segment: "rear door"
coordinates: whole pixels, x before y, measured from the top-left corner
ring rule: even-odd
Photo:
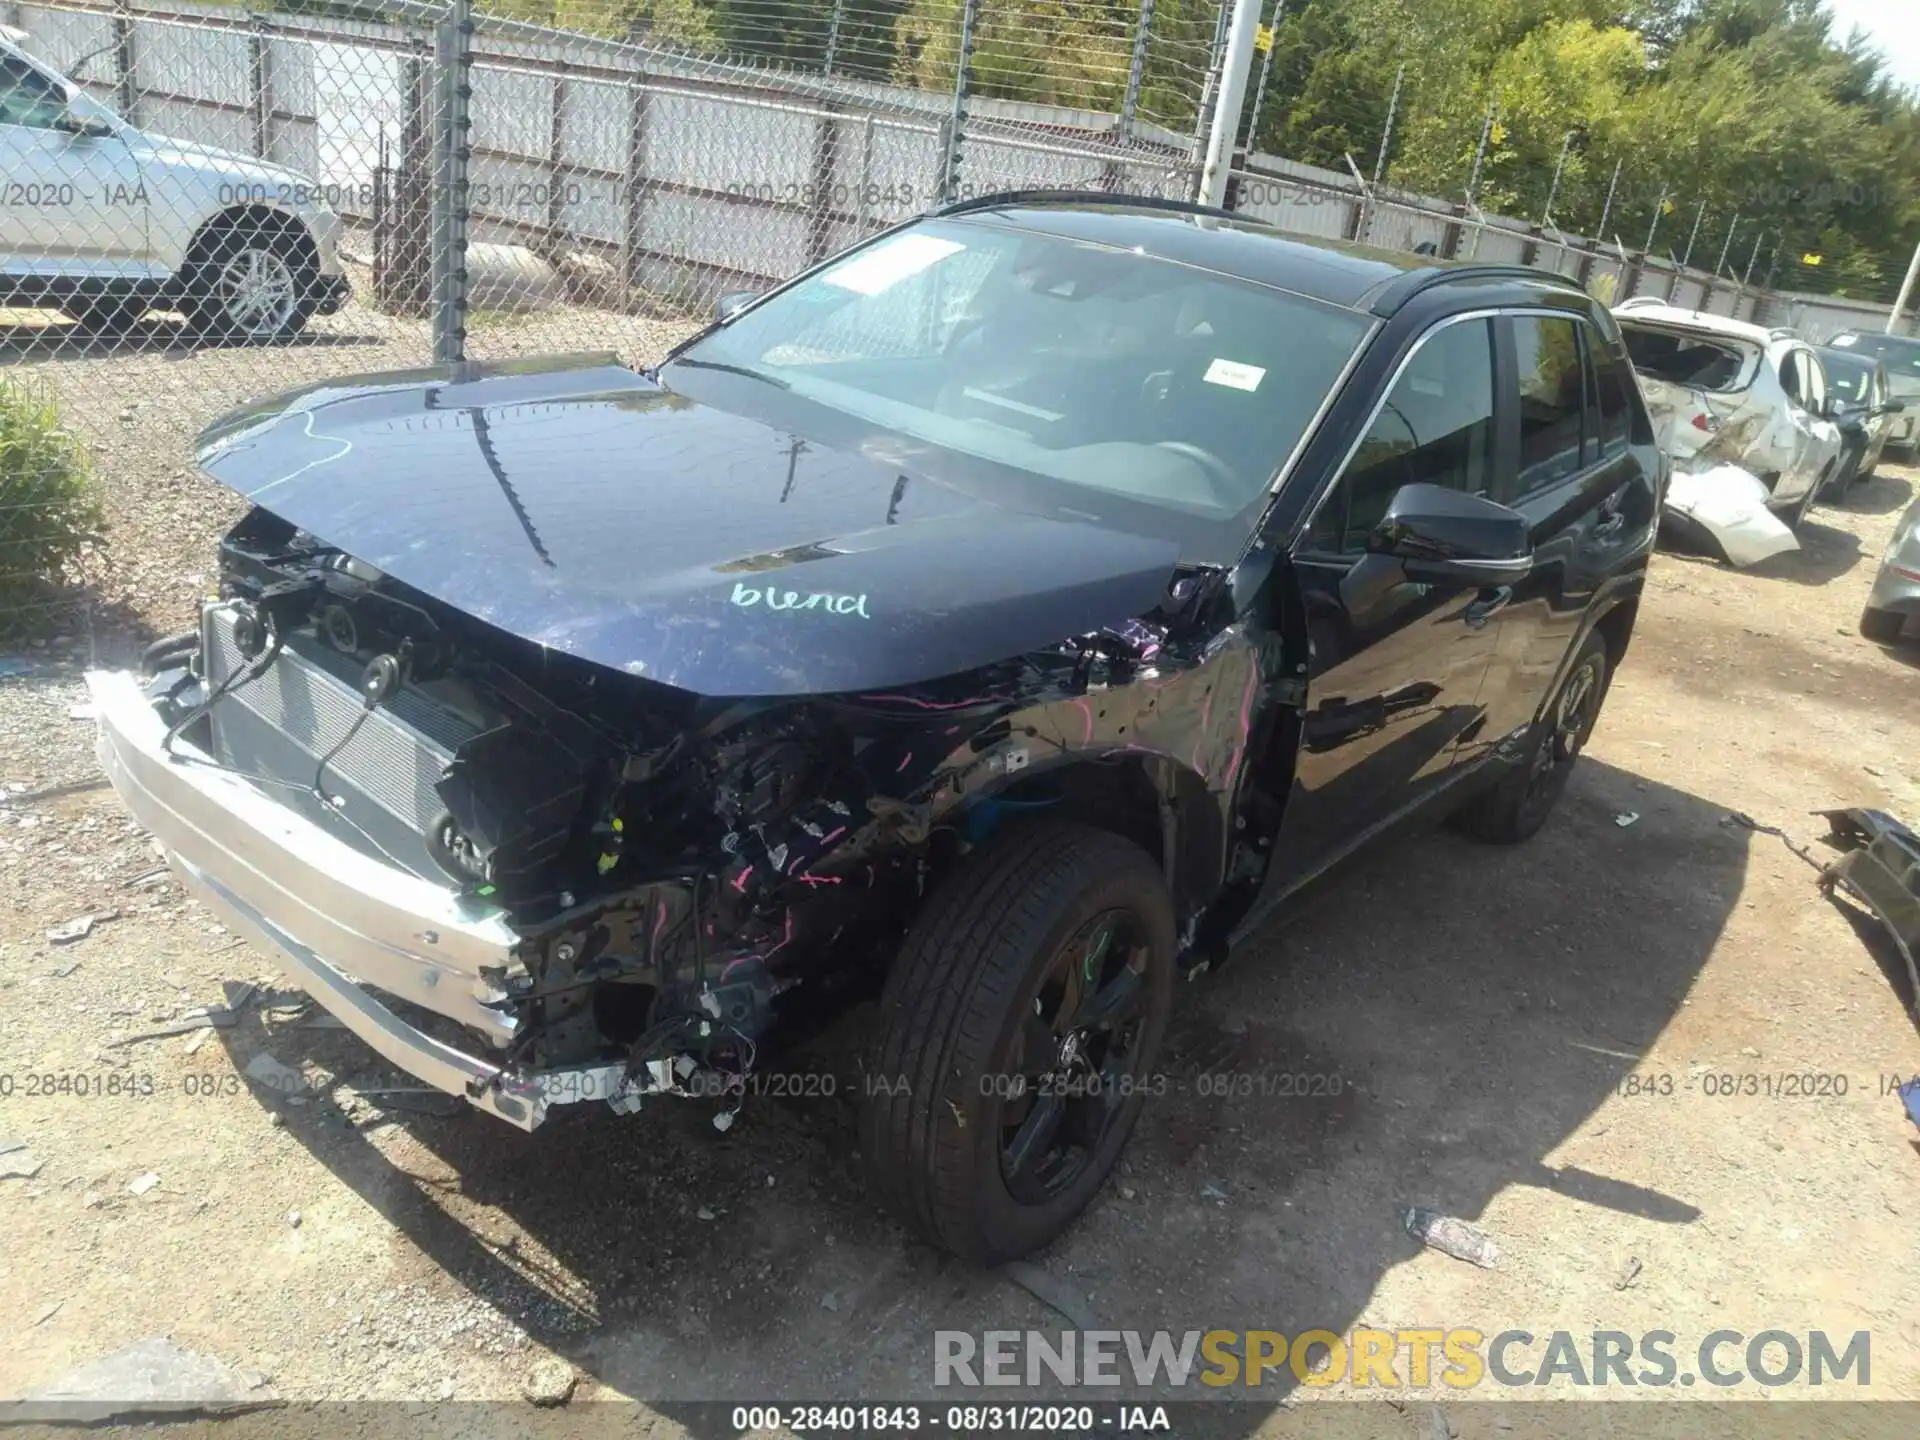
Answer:
[[[1418,340],[1379,400],[1367,429],[1297,541],[1292,559],[1309,637],[1309,682],[1296,770],[1268,876],[1272,889],[1289,888],[1316,873],[1391,819],[1441,788],[1454,773],[1457,740],[1479,724],[1481,686],[1493,649],[1495,596],[1467,587],[1399,583],[1382,588],[1358,586],[1367,536],[1402,485],[1423,481],[1480,494],[1490,493],[1498,471],[1493,324],[1484,315],[1442,321]]]
[[[1518,393],[1516,463],[1497,478],[1493,498],[1515,508],[1529,521],[1535,562],[1499,613],[1496,641],[1482,693],[1484,724],[1463,749],[1463,762],[1503,745],[1517,751],[1569,658],[1600,587],[1648,544],[1657,518],[1657,464],[1651,446],[1634,446],[1633,379],[1623,344],[1578,314],[1524,312],[1502,317],[1500,354]]]

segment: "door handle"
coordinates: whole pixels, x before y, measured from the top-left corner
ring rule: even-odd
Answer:
[[[1471,628],[1482,628],[1497,613],[1506,607],[1513,597],[1513,587],[1504,585],[1488,590],[1482,591],[1480,596],[1466,606],[1463,612],[1465,623]]]
[[[1608,515],[1593,527],[1592,534],[1597,538],[1608,538],[1618,533],[1624,525],[1626,519],[1622,513],[1615,512]]]

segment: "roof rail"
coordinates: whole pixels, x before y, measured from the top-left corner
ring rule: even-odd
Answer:
[[[1269,224],[1259,218],[1193,202],[1165,197],[1090,190],[1056,189],[1028,189],[1001,192],[950,202],[926,212],[932,216],[948,216],[1012,205],[1037,205],[1102,203],[1198,215],[1260,225]]]
[[[1423,291],[1441,284],[1478,278],[1521,280],[1550,285],[1585,294],[1575,282],[1558,273],[1515,264],[1440,264],[1406,271],[1380,284],[1365,307],[1372,313],[1384,317],[1394,313]]]

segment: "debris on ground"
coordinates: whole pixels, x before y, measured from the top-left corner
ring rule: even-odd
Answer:
[[[1483,1231],[1466,1221],[1425,1208],[1409,1206],[1403,1210],[1403,1223],[1408,1234],[1426,1245],[1450,1256],[1488,1269],[1497,1268],[1500,1256],[1497,1244]]]
[[[8,1407],[8,1420],[18,1423],[96,1424],[143,1411],[227,1413],[277,1405],[263,1373],[235,1368],[213,1358],[183,1349],[167,1338],[153,1336],[71,1371]]]
[[[1616,814],[1613,818],[1615,825],[1620,828],[1627,828],[1637,823],[1641,817],[1637,812],[1627,811]]]
[[[1613,1281],[1613,1288],[1618,1291],[1624,1291],[1635,1284],[1643,1270],[1643,1262],[1636,1256],[1630,1254],[1623,1261]]]
[[[33,1327],[41,1325],[52,1318],[64,1307],[65,1299],[64,1298],[45,1306],[37,1312],[32,1322]]]
[[[302,1214],[298,1209],[287,1212],[286,1221],[290,1228],[299,1228],[302,1222]]]
[[[17,1148],[0,1154],[0,1179],[33,1179],[43,1167],[45,1162],[35,1157],[31,1151],[24,1148]]]
[[[839,1309],[839,1301],[837,1295],[830,1291],[821,1296],[820,1307],[832,1313],[837,1313]]]
[[[55,978],[67,978],[79,968],[81,963],[77,957],[67,960],[56,966],[52,972]]]
[[[1202,1187],[1200,1193],[1202,1199],[1224,1204],[1229,1198],[1227,1191],[1220,1186],[1212,1182],[1206,1182]]]
[[[118,918],[119,912],[116,908],[104,911],[84,913],[50,928],[45,932],[48,941],[54,944],[70,944],[88,936],[97,924]]]
[[[1066,1318],[1075,1328],[1084,1332],[1098,1327],[1098,1322],[1086,1301],[1070,1286],[1037,1264],[1026,1261],[1013,1261],[1000,1266],[1000,1273]]]
[[[129,1183],[127,1187],[128,1191],[136,1196],[143,1195],[153,1189],[159,1182],[159,1177],[156,1172],[149,1171],[142,1174]]]
[[[696,1218],[702,1221],[713,1221],[718,1217],[710,1207],[701,1204],[696,1211]]]
[[[1822,868],[1819,884],[1822,893],[1831,898],[1837,889],[1867,908],[1886,930],[1904,962],[1911,987],[1909,1006],[1920,1017],[1920,969],[1914,953],[1920,949],[1920,835],[1890,814],[1873,809],[1855,808],[1819,812],[1830,824],[1830,840],[1846,851]]]
[[[262,1050],[248,1061],[242,1072],[246,1077],[262,1087],[283,1097],[305,1097],[308,1089],[304,1076],[298,1071],[286,1065],[270,1052]]]
[[[535,1405],[549,1408],[564,1405],[571,1397],[577,1382],[577,1376],[572,1366],[564,1361],[549,1357],[535,1363],[522,1383],[523,1394]]]

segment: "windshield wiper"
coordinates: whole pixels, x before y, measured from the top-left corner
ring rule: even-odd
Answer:
[[[723,372],[757,380],[784,390],[791,390],[790,382],[750,368],[730,363],[681,356],[669,361],[667,368],[674,366],[686,366]]]

